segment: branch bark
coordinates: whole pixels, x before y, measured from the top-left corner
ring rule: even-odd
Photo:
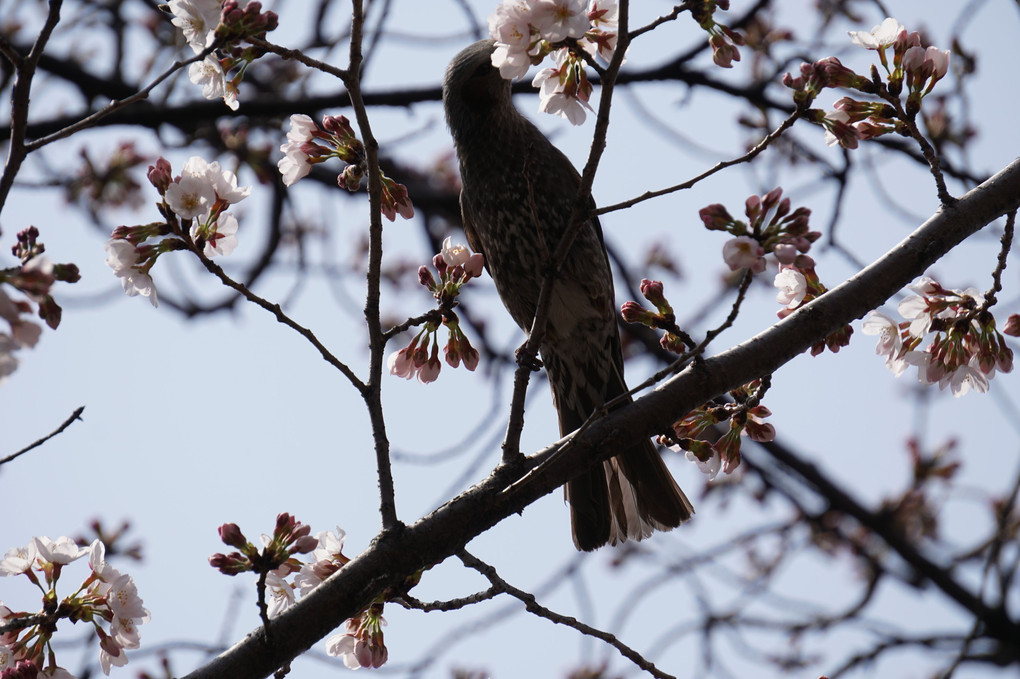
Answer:
[[[409,526],[383,532],[358,556],[310,594],[273,621],[273,643],[269,644],[261,627],[216,658],[188,675],[186,679],[224,677],[265,677],[300,654],[386,590],[398,594],[407,577],[456,553],[470,540],[555,489],[580,470],[609,457],[629,441],[666,430],[674,419],[713,397],[777,369],[806,350],[820,338],[880,305],[959,243],[1005,213],[1020,208],[1020,158],[967,194],[953,207],[941,209],[892,250],[849,280],[747,341],[691,367],[634,402],[593,423],[584,433],[555,443],[527,460],[526,470],[541,466],[543,471],[514,480],[505,468],[498,468],[486,480]],[[989,636],[1020,638],[1020,625],[1006,617],[988,630]]]

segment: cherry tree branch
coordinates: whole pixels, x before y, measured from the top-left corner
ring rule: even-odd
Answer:
[[[12,454],[0,459],[0,466],[11,461],[35,448],[39,447],[47,441],[60,434],[75,421],[81,419],[81,416],[86,406],[80,406],[54,431],[31,444]]]
[[[527,611],[552,622],[572,628],[586,635],[600,640],[615,648],[625,657],[641,669],[660,679],[676,679],[672,676],[662,671],[636,651],[618,639],[615,635],[592,627],[572,617],[557,613],[539,604],[535,596],[511,585],[500,577],[494,567],[473,556],[465,550],[460,550],[457,555],[464,564],[480,573],[489,580],[494,588],[524,602]]]
[[[570,437],[571,448],[545,467],[544,473],[515,482],[503,466],[472,488],[406,528],[383,532],[362,552],[314,591],[275,619],[273,644],[268,644],[261,628],[216,658],[193,671],[186,679],[209,679],[227,676],[264,677],[293,659],[385,591],[398,591],[407,577],[458,552],[475,537],[555,489],[586,468],[609,457],[627,443],[666,430],[675,418],[716,396],[784,366],[829,333],[876,308],[954,247],[999,217],[1020,206],[1020,158],[964,196],[953,206],[942,208],[903,241],[870,266],[761,333],[739,345],[688,368],[641,398],[595,422],[585,433]],[[984,608],[987,635],[1011,644],[1020,636],[1020,623],[1007,618],[1003,611]],[[526,467],[538,466],[566,444],[563,439],[526,460]],[[974,597],[960,584],[960,598]]]
[[[362,0],[354,0],[353,8],[349,63],[344,82],[347,88],[366,152],[368,167],[368,188],[370,207],[368,262],[366,277],[366,299],[364,311],[368,333],[370,360],[367,388],[363,394],[371,422],[376,456],[380,495],[380,512],[384,531],[398,527],[389,443],[381,399],[381,390],[383,358],[386,341],[382,328],[380,308],[382,255],[381,176],[378,153],[378,143],[373,134],[361,88],[361,75],[364,56],[362,50],[365,17]]]

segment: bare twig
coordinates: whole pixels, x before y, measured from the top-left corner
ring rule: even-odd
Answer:
[[[363,1],[355,0],[353,6],[349,64],[344,81],[348,91],[367,155],[370,214],[368,263],[366,278],[366,300],[364,312],[368,331],[370,362],[367,387],[363,393],[372,426],[380,492],[380,513],[384,531],[396,528],[400,525],[397,517],[388,438],[381,400],[381,384],[385,338],[381,325],[380,307],[382,255],[381,178],[378,154],[378,143],[373,135],[361,89],[362,49],[365,19]]]
[[[501,578],[493,567],[470,554],[465,550],[460,550],[457,555],[465,565],[479,572],[490,581],[494,587],[523,602],[529,612],[558,624],[570,627],[584,634],[598,639],[614,647],[625,657],[641,669],[660,679],[674,679],[673,676],[662,671],[636,651],[619,640],[615,635],[592,627],[572,617],[557,613],[539,604],[533,595],[511,585]]]
[[[593,214],[600,215],[628,208],[639,203],[674,192],[691,188],[701,181],[729,167],[750,161],[762,152],[792,126],[797,119],[801,117],[802,113],[799,109],[791,114],[774,130],[748,152],[736,158],[720,162],[704,172],[682,183],[662,189],[647,192],[629,200],[600,208],[595,210]]]
[[[40,439],[20,450],[0,460],[0,465],[6,464],[23,454],[28,452],[33,449],[38,447],[59,434],[72,424],[75,420],[79,420],[85,406],[80,406],[55,430],[46,436]]]

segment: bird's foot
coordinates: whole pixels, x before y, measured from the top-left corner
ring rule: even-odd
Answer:
[[[518,365],[524,367],[533,372],[537,372],[543,368],[543,363],[537,356],[531,353],[526,342],[515,350],[515,359]]]

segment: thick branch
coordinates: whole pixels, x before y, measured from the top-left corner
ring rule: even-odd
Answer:
[[[597,421],[558,455],[565,442],[558,442],[527,461],[532,468],[545,461],[542,474],[534,474],[508,486],[504,471],[497,470],[492,476],[409,527],[381,534],[368,548],[308,596],[273,621],[273,645],[268,645],[261,628],[186,678],[264,677],[300,654],[385,590],[400,587],[408,575],[451,556],[476,536],[555,489],[584,468],[610,456],[628,442],[665,430],[675,417],[721,393],[776,370],[834,330],[878,306],[966,238],[1020,204],[1020,159],[963,197],[954,207],[941,210],[891,251],[857,275],[743,344],[705,360],[699,367],[691,367],[643,397]],[[988,635],[1007,640],[1020,639],[1020,626],[1003,617],[988,624]]]

